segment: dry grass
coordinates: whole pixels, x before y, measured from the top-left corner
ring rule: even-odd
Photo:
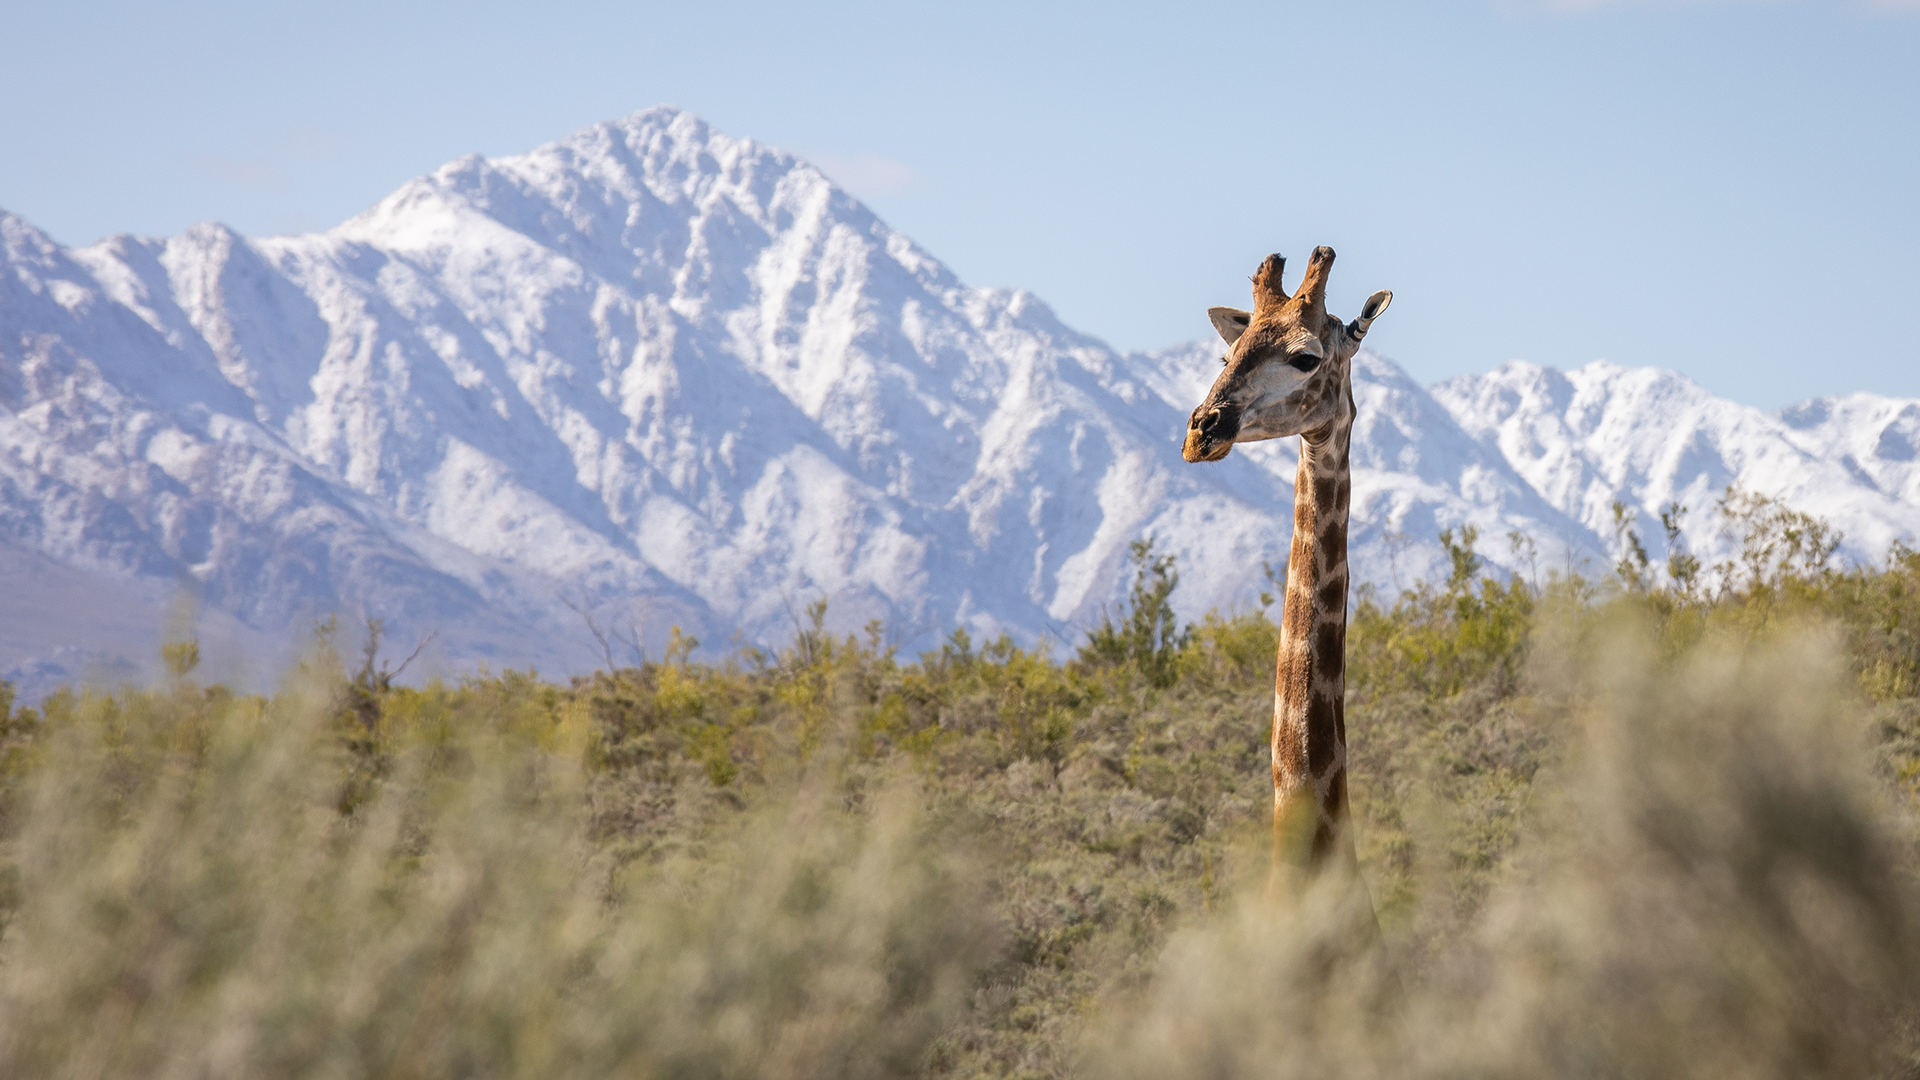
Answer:
[[[626,861],[591,837],[581,732],[472,708],[449,728],[408,732],[393,740],[384,779],[350,816],[336,809],[353,767],[323,689],[289,692],[269,702],[205,696],[185,687],[169,693],[81,697],[48,735],[19,794],[9,846],[17,899],[0,957],[0,1076],[885,1076],[918,1070],[930,1040],[953,1021],[995,938],[960,862],[919,815],[908,779],[871,794],[869,814],[852,815],[818,774],[789,776],[753,810],[701,829],[698,848],[660,861]]]
[[[1920,1076],[1917,998],[1920,774],[1920,558],[1710,601],[1655,594],[1604,602],[1576,582],[1543,594],[1467,574],[1356,619],[1350,725],[1361,882],[1326,879],[1283,902],[1261,900],[1272,625],[1252,613],[1070,661],[961,636],[909,665],[879,646],[807,630],[787,652],[707,666],[676,657],[558,687],[515,672],[414,689],[357,685],[326,651],[271,699],[194,686],[185,659],[167,687],[59,695],[0,724],[0,1077]]]
[[[1863,713],[1843,690],[1833,649],[1823,640],[1787,633],[1755,647],[1709,642],[1673,664],[1661,664],[1645,626],[1599,630],[1590,663],[1569,671],[1578,738],[1543,790],[1507,869],[1469,918],[1460,918],[1444,880],[1421,892],[1429,905],[1376,949],[1353,947],[1337,882],[1284,906],[1244,898],[1232,915],[1176,934],[1154,983],[1110,1017],[1098,1036],[1095,1074],[1117,1076],[1706,1076],[1785,1077],[1900,1075],[1913,1070],[1910,1009],[1920,964],[1911,820],[1873,773]]]

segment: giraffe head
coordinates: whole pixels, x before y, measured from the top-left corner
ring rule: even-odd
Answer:
[[[1386,309],[1393,295],[1385,290],[1372,293],[1356,319],[1344,325],[1325,311],[1325,290],[1335,252],[1325,245],[1314,250],[1299,289],[1290,296],[1281,285],[1284,258],[1269,254],[1253,277],[1253,312],[1223,307],[1209,308],[1209,317],[1229,346],[1223,369],[1202,404],[1192,412],[1182,454],[1188,462],[1213,461],[1226,457],[1234,444],[1312,432],[1332,424],[1348,394],[1350,361],[1373,320]]]

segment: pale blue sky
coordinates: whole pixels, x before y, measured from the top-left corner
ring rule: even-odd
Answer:
[[[1731,398],[1767,407],[1853,389],[1920,398],[1920,3],[1753,0],[1165,5],[972,2],[961,4],[415,4],[345,0],[325,4],[0,2],[0,204],[74,245],[115,233],[168,234],[210,218],[255,235],[330,227],[407,180],[463,153],[511,154],[651,104],[677,103],[719,127],[812,157],[973,284],[1029,287],[1072,324],[1124,348],[1150,348],[1204,335],[1207,304],[1245,302],[1247,276],[1268,250],[1299,259],[1321,242],[1339,249],[1331,301],[1347,315],[1375,287],[1397,292],[1371,342],[1426,382],[1520,358],[1567,368],[1595,359],[1675,368]]]

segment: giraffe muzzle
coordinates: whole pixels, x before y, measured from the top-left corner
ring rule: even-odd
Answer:
[[[1240,427],[1240,415],[1238,409],[1226,404],[1208,406],[1204,404],[1191,415],[1182,453],[1184,460],[1190,463],[1220,460],[1229,454]]]

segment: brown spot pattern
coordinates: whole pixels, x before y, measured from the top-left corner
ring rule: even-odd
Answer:
[[[1241,398],[1260,364],[1285,362],[1285,350],[1305,333],[1318,339],[1325,358],[1312,376],[1285,397],[1285,430],[1302,431],[1294,501],[1294,534],[1288,562],[1276,670],[1272,742],[1276,858],[1315,864],[1336,853],[1350,859],[1344,706],[1344,656],[1348,584],[1347,529],[1351,495],[1350,446],[1355,409],[1350,367],[1358,339],[1325,311],[1325,294],[1335,256],[1331,247],[1314,250],[1297,289],[1290,294],[1282,285],[1283,260],[1275,254],[1262,261],[1253,278],[1253,306],[1242,332],[1222,334],[1230,344],[1226,363],[1209,396],[1194,413],[1183,452],[1188,461],[1215,460],[1226,453],[1244,413],[1226,411],[1255,408]]]

